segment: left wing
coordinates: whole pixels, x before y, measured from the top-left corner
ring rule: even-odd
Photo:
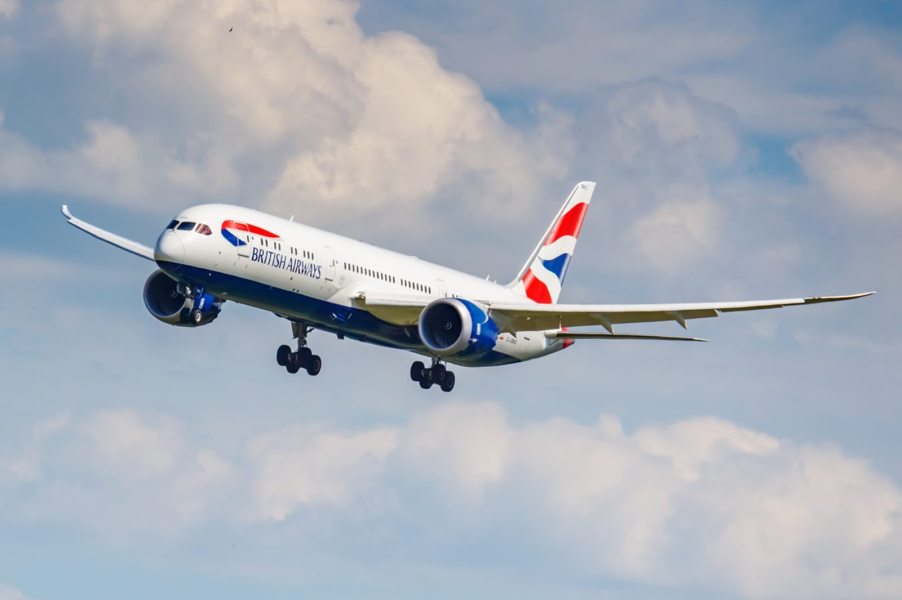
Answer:
[[[722,313],[759,310],[850,300],[872,295],[874,291],[847,295],[753,301],[701,303],[609,305],[515,303],[479,302],[502,330],[507,332],[526,331],[556,331],[568,327],[600,325],[613,335],[613,326],[618,324],[675,321],[686,329],[686,321],[692,319],[717,317]],[[353,298],[354,305],[369,311],[379,318],[392,323],[408,325],[416,324],[421,311],[433,298],[360,293]],[[575,338],[574,331],[565,337]]]
[[[149,247],[112,233],[92,225],[73,216],[69,210],[68,205],[62,205],[61,210],[69,224],[89,234],[96,238],[134,254],[143,258],[153,261],[154,257],[153,249]]]

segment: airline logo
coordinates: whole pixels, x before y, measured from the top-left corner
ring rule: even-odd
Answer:
[[[237,247],[243,246],[248,243],[244,240],[240,239],[234,232],[239,231],[245,232],[267,238],[272,239],[278,239],[279,236],[262,228],[251,224],[239,222],[232,220],[227,220],[222,222],[221,230],[221,234],[228,242]]]
[[[589,205],[588,201],[590,196],[575,193],[562,215],[554,224],[544,242],[542,247],[522,280],[526,296],[538,303],[549,304],[557,302],[566,273]]]
[[[273,250],[263,248],[251,247],[250,260],[261,264],[318,280],[322,278],[322,265],[303,260],[299,257],[289,256]],[[221,226],[221,233],[226,240],[236,247],[245,246],[248,242],[238,237],[235,232],[244,232],[272,240],[280,239],[280,236],[262,228],[248,223],[238,222],[231,220],[225,220]]]

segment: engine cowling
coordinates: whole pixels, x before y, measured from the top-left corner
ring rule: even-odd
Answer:
[[[195,300],[183,292],[184,288],[162,271],[156,270],[146,281],[143,294],[144,302],[149,312],[160,321],[177,326],[194,327],[207,324],[213,321],[220,313],[222,301],[209,294],[203,294],[197,303],[198,316],[194,316]]]
[[[443,298],[432,302],[422,310],[418,324],[418,332],[423,343],[432,351],[441,356],[466,355],[479,355],[488,352],[495,346],[499,333],[497,326],[484,310],[474,303],[463,299]]]

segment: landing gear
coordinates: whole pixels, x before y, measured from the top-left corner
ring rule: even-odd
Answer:
[[[422,389],[429,389],[435,384],[439,386],[442,391],[449,392],[453,390],[455,383],[455,376],[453,372],[447,370],[446,366],[437,358],[433,358],[432,366],[427,369],[422,361],[416,361],[411,365],[410,372],[410,376],[413,381],[418,382]]]
[[[455,376],[453,372],[447,372],[444,378],[440,385],[443,392],[450,392],[453,390],[455,382]]]
[[[313,328],[298,323],[292,322],[292,328],[294,335],[298,340],[298,350],[293,353],[288,345],[282,345],[277,349],[276,356],[276,360],[279,365],[285,367],[289,374],[294,374],[303,369],[311,376],[315,376],[320,373],[322,366],[322,360],[320,356],[314,354],[307,345],[306,336]]]
[[[424,363],[420,361],[416,361],[411,365],[410,372],[410,376],[412,381],[417,382],[422,380],[425,369]]]

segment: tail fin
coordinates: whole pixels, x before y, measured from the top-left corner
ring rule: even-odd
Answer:
[[[534,250],[514,280],[509,286],[537,303],[548,304],[557,303],[565,276],[595,187],[595,182],[583,181],[575,186]]]

